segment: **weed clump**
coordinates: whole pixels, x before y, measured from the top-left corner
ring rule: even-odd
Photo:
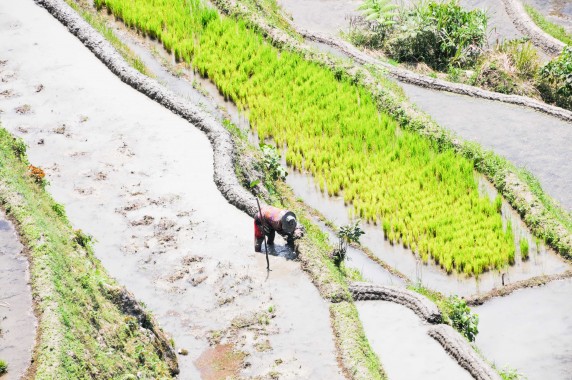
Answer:
[[[541,68],[539,75],[539,82],[538,86],[543,98],[546,102],[553,103],[563,108],[572,109],[572,46],[567,46],[558,57],[549,62]]]

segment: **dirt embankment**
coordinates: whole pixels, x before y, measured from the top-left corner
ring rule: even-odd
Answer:
[[[529,37],[533,44],[550,56],[555,56],[561,53],[566,44],[545,32],[533,22],[526,12],[520,0],[502,0],[506,10],[510,18],[520,32],[521,31],[525,36]]]

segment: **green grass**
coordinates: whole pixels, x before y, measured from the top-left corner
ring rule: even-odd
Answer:
[[[572,45],[572,36],[561,26],[553,23],[549,21],[537,10],[533,7],[529,5],[525,4],[524,6],[526,11],[536,25],[540,27],[544,31],[555,38],[563,42],[568,45]]]
[[[309,171],[325,191],[332,195],[342,194],[347,202],[352,204],[356,214],[372,223],[382,219],[390,222],[389,240],[413,249],[427,262],[431,256],[448,272],[455,270],[472,275],[514,262],[515,247],[510,231],[503,230],[500,216],[487,198],[479,196],[471,161],[460,157],[450,148],[444,148],[414,133],[400,129],[397,122],[389,115],[378,112],[376,101],[366,89],[357,84],[358,79],[341,75],[319,65],[305,60],[299,54],[276,50],[244,22],[220,17],[215,10],[206,7],[197,0],[144,0],[136,2],[124,0],[95,0],[97,7],[105,6],[126,24],[160,40],[177,58],[188,62],[217,85],[222,94],[248,113],[252,125],[263,139],[272,137],[278,145],[287,144],[289,149],[286,158],[292,167]]]
[[[100,263],[94,256],[87,237],[73,230],[61,205],[55,203],[42,186],[34,181],[28,173],[25,146],[21,140],[16,140],[4,129],[0,127],[0,204],[11,218],[15,220],[23,242],[29,251],[32,289],[39,321],[39,334],[35,353],[36,379],[58,379],[123,378],[140,374],[145,378],[170,378],[170,372],[157,347],[157,341],[146,329],[142,329],[136,318],[123,313],[114,302],[108,286],[118,285],[105,272]]]
[[[345,302],[342,302],[330,305],[330,315],[340,358],[343,363],[344,367],[349,374],[349,378],[356,380],[360,379],[369,380],[383,380],[388,378],[383,370],[378,357],[374,354],[368,341],[360,321],[357,309],[353,303]]]
[[[522,259],[523,260],[528,260],[529,256],[529,243],[527,239],[523,238],[521,238],[519,243],[520,247],[520,251]]]

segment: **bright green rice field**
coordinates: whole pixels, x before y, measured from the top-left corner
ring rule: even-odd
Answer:
[[[197,0],[95,0],[95,5],[100,8],[104,6],[127,25],[161,41],[167,49],[214,82],[222,93],[248,114],[251,124],[261,138],[271,138],[279,145],[288,145],[286,160],[294,168],[310,172],[325,191],[332,195],[342,195],[360,217],[380,224],[389,240],[410,247],[426,261],[431,257],[448,272],[455,271],[473,275],[514,263],[515,245],[510,229],[504,229],[499,211],[488,198],[479,195],[473,162],[456,154],[450,149],[442,149],[422,136],[400,129],[392,116],[379,112],[370,93],[344,76],[337,75],[327,68],[304,60],[301,56],[274,48],[243,22],[221,16]]]

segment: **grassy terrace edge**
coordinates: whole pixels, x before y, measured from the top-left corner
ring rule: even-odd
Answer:
[[[485,150],[479,143],[465,141],[439,125],[427,115],[419,111],[412,105],[399,86],[387,78],[384,71],[370,66],[360,69],[355,65],[312,50],[276,27],[265,22],[263,15],[251,12],[252,7],[246,7],[233,0],[213,0],[213,4],[226,15],[244,20],[263,35],[275,46],[300,53],[304,58],[322,65],[336,72],[342,72],[357,81],[370,91],[376,99],[379,109],[394,116],[402,127],[420,134],[444,147],[452,147],[458,154],[473,161],[476,170],[486,176],[500,193],[521,216],[533,233],[544,241],[566,259],[572,259],[572,213],[565,210],[543,190],[538,180],[526,169],[516,167],[506,159],[489,150]],[[270,0],[251,0],[264,2]]]
[[[149,378],[168,378],[179,372],[176,355],[167,336],[162,332],[154,318],[136,301],[132,295],[108,276],[98,259],[94,255],[90,243],[91,239],[80,231],[74,231],[65,214],[63,206],[55,202],[44,188],[45,183],[31,176],[28,167],[24,141],[14,138],[0,124],[0,205],[15,224],[29,259],[34,306],[38,324],[32,364],[25,377],[38,379],[107,378],[135,378],[138,373]]]
[[[546,33],[568,45],[572,45],[572,36],[561,26],[557,24],[551,22],[543,15],[536,9],[532,6],[527,4],[523,4],[525,10],[535,24]]]

